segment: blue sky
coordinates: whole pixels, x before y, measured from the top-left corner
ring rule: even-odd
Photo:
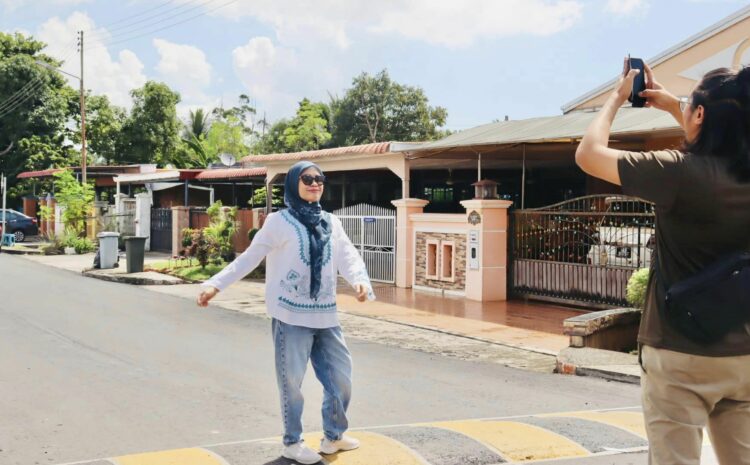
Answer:
[[[304,97],[327,102],[329,94],[342,94],[354,76],[363,71],[374,73],[386,67],[397,82],[423,87],[432,104],[448,108],[448,128],[463,129],[509,116],[513,119],[559,114],[562,105],[615,76],[626,53],[648,59],[747,5],[745,1],[729,0],[389,0],[137,0],[119,2],[100,0],[0,0],[0,30],[30,33],[50,44],[50,53],[58,57],[71,56],[64,69],[78,74],[78,65],[74,47],[76,29],[85,29],[87,38],[86,69],[87,88],[109,95],[115,103],[128,106],[128,92],[151,78],[165,82],[182,94],[181,114],[192,108],[233,104],[240,93],[250,94],[260,112],[272,120],[292,115],[298,101]],[[200,14],[204,15],[170,29],[158,29]]]

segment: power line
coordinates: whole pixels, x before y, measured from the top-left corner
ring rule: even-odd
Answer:
[[[156,6],[133,15],[122,18],[113,22],[108,23],[100,27],[105,28],[121,23],[130,19],[136,18],[142,16],[147,13],[160,9],[162,7],[172,3],[177,0],[168,0]]]
[[[192,0],[187,3],[177,7],[140,20],[128,25],[124,25],[104,31],[93,31],[91,35],[95,40],[100,40],[105,38],[109,39],[121,37],[138,32],[145,29],[152,27],[164,22],[186,14],[215,2],[216,0],[201,0],[196,3]],[[166,15],[172,15],[162,18],[161,17]],[[112,31],[117,31],[113,35]],[[145,23],[141,25],[138,24]]]
[[[30,81],[0,104],[0,119],[21,106],[25,102],[34,95],[36,91],[40,90],[45,84],[44,80],[39,76]],[[71,51],[63,58],[63,62],[69,58],[75,51],[75,48],[71,47]]]
[[[40,81],[39,77],[31,80],[0,104],[0,110],[2,110],[10,101],[15,99],[18,95],[26,91],[30,87]],[[74,41],[70,41],[67,50],[71,50],[67,54],[63,60],[63,61],[67,60],[72,54],[74,50],[73,45]],[[66,51],[66,48],[62,49]]]
[[[89,50],[98,48],[102,48],[126,42],[158,32],[180,25],[225,7],[231,4],[235,3],[240,0],[231,0],[201,13],[187,18],[183,20],[155,29],[144,32],[144,33],[124,38],[113,42],[105,43],[100,42],[100,44],[94,47],[89,47]]]
[[[33,93],[46,84],[45,83],[42,76],[38,76],[30,81],[0,104],[0,112],[7,114],[6,110],[10,107],[14,107],[10,110],[17,108],[19,104],[23,102],[33,95]]]

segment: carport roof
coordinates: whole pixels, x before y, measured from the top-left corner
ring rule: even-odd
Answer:
[[[214,169],[204,170],[194,178],[199,181],[205,181],[231,179],[244,179],[261,177],[265,177],[267,173],[266,168],[226,168],[222,169]]]
[[[474,147],[540,143],[571,142],[581,138],[588,126],[598,113],[591,111],[582,111],[556,116],[496,122],[465,130],[434,142],[430,142],[409,148],[409,152],[425,153],[449,150],[455,148],[467,148]],[[655,109],[626,107],[619,110],[613,123],[611,135],[615,137],[630,135],[647,135],[654,132],[666,133],[682,131],[680,127],[670,114]]]
[[[313,160],[323,158],[328,158],[345,157],[351,155],[375,155],[398,152],[408,150],[412,147],[420,145],[419,143],[397,142],[379,142],[367,144],[323,149],[288,153],[260,155],[250,155],[240,159],[243,164],[265,164],[269,162],[294,162],[304,160]]]

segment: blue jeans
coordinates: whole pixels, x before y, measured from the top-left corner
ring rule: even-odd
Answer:
[[[301,387],[309,360],[311,361],[316,376],[323,386],[324,394],[322,409],[323,428],[325,437],[330,440],[339,440],[348,427],[347,411],[351,396],[352,361],[340,327],[320,329],[295,326],[273,319],[272,324],[277,380],[279,389],[284,426],[283,443],[287,446],[301,441],[302,429],[301,419],[304,403]]]

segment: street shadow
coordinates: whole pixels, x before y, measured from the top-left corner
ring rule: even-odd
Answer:
[[[263,465],[299,465],[294,460],[288,459],[281,457],[278,458],[273,460],[269,462],[264,463]],[[314,465],[325,465],[325,462],[321,461]]]

